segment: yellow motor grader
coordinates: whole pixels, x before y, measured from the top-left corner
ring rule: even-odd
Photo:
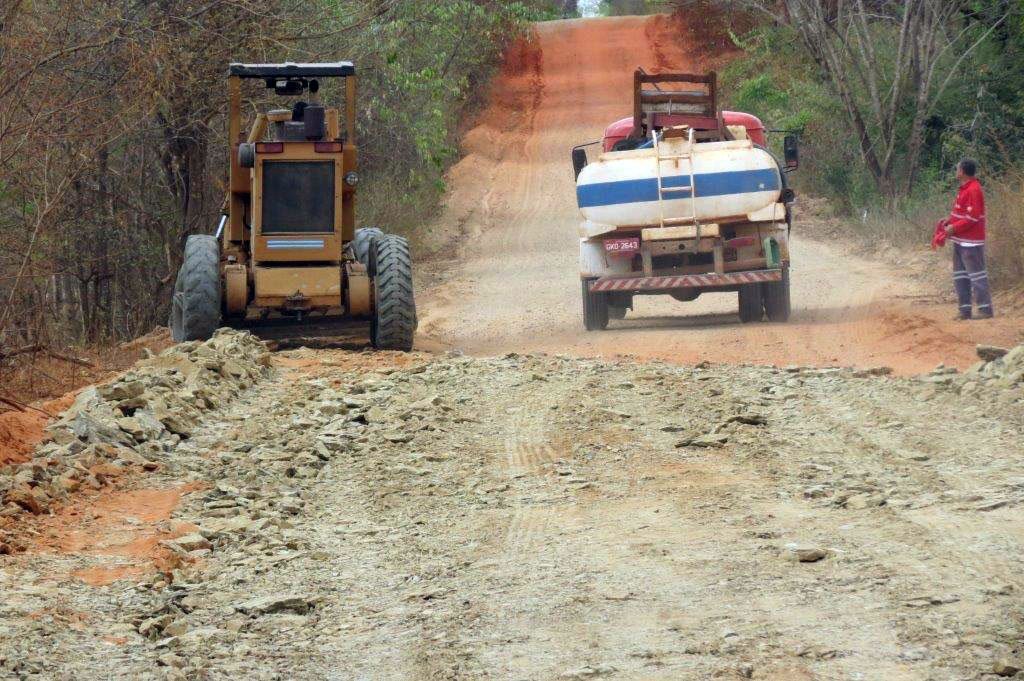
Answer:
[[[373,228],[355,229],[355,194],[359,179],[355,135],[356,68],[349,62],[305,64],[231,64],[228,71],[230,186],[216,235],[189,235],[173,294],[170,324],[174,341],[208,339],[221,324],[238,325],[289,319],[298,324],[321,319],[369,318],[371,343],[378,349],[410,350],[417,324],[408,241]],[[242,129],[242,88],[245,81],[258,81],[277,95],[293,100],[291,106],[257,114],[247,134]],[[321,104],[321,81],[341,78],[344,84],[344,127],[342,131],[339,109]]]

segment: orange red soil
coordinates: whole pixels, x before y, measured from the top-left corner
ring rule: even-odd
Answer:
[[[23,412],[11,411],[0,414],[0,465],[6,465],[26,462],[34,446],[42,440],[44,433],[44,429],[49,420],[47,416],[38,412],[30,411]]]
[[[43,440],[46,426],[50,420],[47,414],[56,415],[70,406],[74,399],[74,393],[69,393],[63,397],[43,403],[37,409],[27,409],[23,411],[8,411],[0,414],[0,466],[22,463],[28,460],[34,447]]]
[[[55,416],[69,407],[81,387],[99,383],[130,367],[148,351],[155,353],[173,345],[167,328],[158,327],[146,335],[117,346],[91,350],[77,353],[93,364],[86,366],[74,364],[42,354],[35,356],[24,356],[21,363],[0,376],[0,387],[5,395],[26,402],[51,399],[34,405],[44,412]],[[37,444],[42,441],[48,417],[39,411],[29,409],[25,411],[0,411],[0,466],[25,462]]]
[[[106,490],[91,493],[60,509],[53,516],[44,516],[28,520],[33,537],[25,551],[30,554],[55,554],[96,558],[100,563],[73,571],[72,576],[92,586],[102,586],[124,578],[152,574],[154,569],[166,572],[177,565],[177,556],[159,543],[196,531],[196,526],[169,521],[184,495],[200,488],[193,484],[160,489]]]

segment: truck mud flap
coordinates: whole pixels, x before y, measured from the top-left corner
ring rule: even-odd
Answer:
[[[644,291],[689,288],[698,288],[705,289],[736,286],[746,284],[781,281],[783,277],[782,269],[765,270],[717,274],[713,273],[709,274],[644,277],[607,277],[594,280],[590,285],[590,290],[594,292],[629,291]]]

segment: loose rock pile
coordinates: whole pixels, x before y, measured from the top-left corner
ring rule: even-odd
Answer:
[[[979,356],[983,359],[964,374],[971,379],[994,387],[1005,388],[1013,388],[1024,386],[1024,345],[1020,345],[1012,349],[1006,350],[984,346],[979,346]]]
[[[81,486],[99,489],[131,466],[152,470],[160,467],[160,459],[183,439],[191,436],[204,412],[218,408],[269,373],[270,354],[259,340],[244,332],[221,330],[210,341],[184,343],[141,361],[114,382],[84,390],[60,420],[48,427],[49,441],[37,449],[31,461],[0,470],[0,518],[26,513],[40,514]],[[17,550],[0,534],[0,554]]]
[[[956,368],[940,365],[929,374],[918,377],[917,381],[928,384],[927,390],[918,396],[927,400],[949,392],[1007,405],[1024,403],[1024,344],[1011,349],[986,345],[978,345],[977,351],[980,361],[961,374]]]

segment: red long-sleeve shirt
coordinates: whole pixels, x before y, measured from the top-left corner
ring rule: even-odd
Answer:
[[[975,178],[970,178],[960,187],[947,224],[952,228],[951,241],[964,246],[975,246],[984,245],[986,236],[985,205],[984,195],[980,182]]]

